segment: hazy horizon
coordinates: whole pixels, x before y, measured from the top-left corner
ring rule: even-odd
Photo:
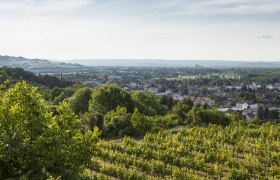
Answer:
[[[134,61],[145,61],[149,60],[154,61],[198,61],[196,62],[203,61],[223,61],[228,62],[226,61],[237,62],[280,62],[280,58],[279,60],[244,60],[226,59],[159,59],[153,58],[155,59],[148,58],[144,59],[136,58],[96,58],[74,59],[57,59],[59,58],[54,59],[50,59],[42,57],[29,57],[18,55],[0,54],[0,56],[4,56],[13,57],[19,58],[19,57],[27,59],[33,59],[46,60],[54,62],[72,62],[97,60],[102,60],[106,61],[115,60]]]
[[[217,60],[240,61],[280,61],[280,1],[274,0],[191,0],[187,1],[181,0],[170,1],[166,0],[149,1],[117,0],[100,1],[96,0],[63,0],[59,1],[51,0],[0,0],[0,54],[4,55],[53,60],[106,59],[132,59],[193,60]]]
[[[27,59],[33,59],[46,60],[54,62],[75,62],[84,61],[101,60],[108,61],[112,60],[116,60],[133,61],[145,61],[149,60],[154,61],[198,61],[196,62],[203,61],[222,61],[241,62],[280,62],[280,57],[279,60],[250,60],[252,59],[247,60],[225,59],[159,59],[153,58],[155,59],[149,58],[144,59],[138,58],[139,59],[135,58],[89,58],[81,59],[77,58],[73,59],[62,59],[54,58],[50,59],[42,57],[28,57],[20,55],[14,55],[4,54],[0,54],[0,56],[16,57],[17,58],[19,57]]]

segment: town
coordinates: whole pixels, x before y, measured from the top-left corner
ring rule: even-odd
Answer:
[[[257,68],[247,69],[221,68],[205,68],[201,66],[196,66],[192,68],[159,68],[137,67],[94,67],[88,72],[52,74],[55,76],[75,82],[81,83],[93,88],[109,83],[114,84],[129,91],[149,91],[154,93],[159,96],[167,96],[172,97],[174,101],[182,101],[184,98],[192,100],[195,105],[208,106],[216,108],[225,113],[230,113],[237,112],[245,118],[243,119],[251,120],[257,117],[261,119],[275,119],[279,118],[280,104],[280,75],[277,69],[269,69]]]

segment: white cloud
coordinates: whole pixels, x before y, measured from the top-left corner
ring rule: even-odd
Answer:
[[[20,1],[0,1],[0,16],[6,15],[7,16],[18,18],[24,18],[27,16],[48,16],[56,14],[69,13],[76,11],[82,10],[82,8],[88,5],[89,5],[90,1],[88,0],[24,0]]]
[[[246,59],[269,60],[274,60],[280,57],[279,47],[280,43],[276,37],[280,36],[280,28],[279,19],[273,19],[274,14],[279,15],[279,0],[193,0],[159,0],[155,1],[147,0],[136,1],[132,0],[16,0],[7,1],[0,0],[0,54],[19,55],[36,58],[67,59],[94,58],[148,58],[179,59],[231,59],[242,60]],[[232,22],[226,18],[235,16],[239,20]],[[249,21],[243,21],[244,16],[249,17]],[[273,37],[266,41],[259,38],[268,39],[268,36]],[[266,17],[265,21],[259,18]]]
[[[199,2],[187,8],[192,13],[201,14],[218,15],[216,14],[224,15],[222,14],[229,15],[252,15],[265,14],[269,14],[280,13],[280,2],[275,0],[265,0],[267,1],[261,0],[211,0],[213,1],[208,1],[200,3]]]
[[[190,15],[201,16],[224,15],[229,15],[233,16],[238,15],[251,15],[274,14],[280,14],[280,0],[192,0],[188,1],[178,0],[169,1],[167,0],[149,1],[145,0],[141,1],[125,0],[108,0],[104,1],[92,0],[21,0],[14,0],[8,1],[0,0],[0,15],[6,15],[19,18],[29,15],[34,16],[34,15],[38,16],[42,15],[46,16],[55,15],[73,15],[87,17],[112,17],[121,16],[144,17],[152,18],[172,16],[186,16]]]
[[[192,16],[215,16],[219,15],[234,16],[240,16],[240,20],[244,16],[251,15],[249,16],[256,15],[271,15],[280,14],[280,1],[276,0],[198,0],[194,1],[177,1],[169,6],[169,10],[166,11],[162,10],[161,14],[166,17],[167,16],[183,17]],[[215,17],[221,19],[226,17],[219,16],[221,17]],[[161,8],[162,6],[160,5],[157,7]]]

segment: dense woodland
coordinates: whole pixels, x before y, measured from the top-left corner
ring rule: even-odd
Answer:
[[[0,179],[12,178],[19,179],[54,179],[58,178],[67,179],[115,179],[202,179],[247,179],[252,178],[265,179],[280,178],[280,129],[279,121],[268,115],[264,118],[257,118],[250,122],[243,120],[239,113],[226,114],[208,106],[196,106],[189,98],[179,102],[168,96],[159,96],[147,91],[127,91],[110,83],[93,89],[78,83],[75,83],[49,75],[36,75],[18,68],[12,68],[2,67],[0,71],[0,82],[1,86],[0,99]],[[253,69],[249,71],[248,75],[254,73]],[[254,79],[253,75],[247,78]],[[264,81],[269,77],[263,77]]]

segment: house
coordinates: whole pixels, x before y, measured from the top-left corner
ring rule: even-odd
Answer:
[[[236,103],[236,105],[234,109],[237,110],[243,110],[248,108],[249,109],[256,111],[259,107],[260,105],[256,103],[242,102],[244,103]]]
[[[149,90],[147,89],[151,86],[148,84],[144,84],[143,87],[145,90]]]
[[[227,85],[223,87],[226,89],[232,89],[241,90],[242,86],[240,85]]]
[[[249,104],[249,108],[252,109],[256,109],[257,110],[259,106],[259,104],[255,103],[257,104]]]
[[[185,98],[180,94],[179,94],[175,93],[177,94],[172,94],[173,99],[176,100],[181,101]]]
[[[215,105],[215,101],[209,98],[202,97],[198,97],[194,100],[194,104],[197,105],[205,105],[214,106]]]
[[[202,88],[205,88],[210,91],[218,91],[220,88],[218,86],[212,85],[208,85],[206,86],[202,86]]]
[[[194,101],[196,97],[194,96],[184,96],[185,99],[191,99],[189,100]]]
[[[169,89],[170,90],[166,90],[164,94],[167,95],[169,95],[173,93],[173,91]]]
[[[242,111],[242,115],[244,115],[244,116],[253,112],[252,111],[250,108],[244,108]]]
[[[256,116],[257,112],[256,110],[250,108],[246,108],[242,110],[242,115],[245,116],[246,120],[250,120],[254,118]]]
[[[252,84],[245,86],[248,88],[249,88],[253,90],[258,90],[256,89],[261,88],[261,84],[257,82],[252,82]]]
[[[247,103],[236,103],[235,109],[234,107],[233,110],[242,110],[248,108],[249,104]]]
[[[89,87],[94,88],[102,85],[102,84],[96,81],[84,81],[83,84],[87,85]]]
[[[132,88],[137,88],[139,86],[135,83],[130,83],[127,85],[128,87],[134,89]]]
[[[269,99],[274,99],[278,97],[280,95],[276,92],[268,92],[263,94],[264,98]]]
[[[271,90],[275,88],[274,87],[272,84],[268,84],[270,85],[266,85],[266,88]]]
[[[280,90],[280,84],[279,83],[276,83],[272,84],[266,85],[266,88],[272,90],[272,89],[276,89]]]
[[[157,94],[159,90],[158,89],[157,87],[149,87],[148,90],[149,91],[154,93]]]
[[[131,83],[127,84],[124,88],[127,90],[143,90],[143,87],[139,84],[134,83]]]

